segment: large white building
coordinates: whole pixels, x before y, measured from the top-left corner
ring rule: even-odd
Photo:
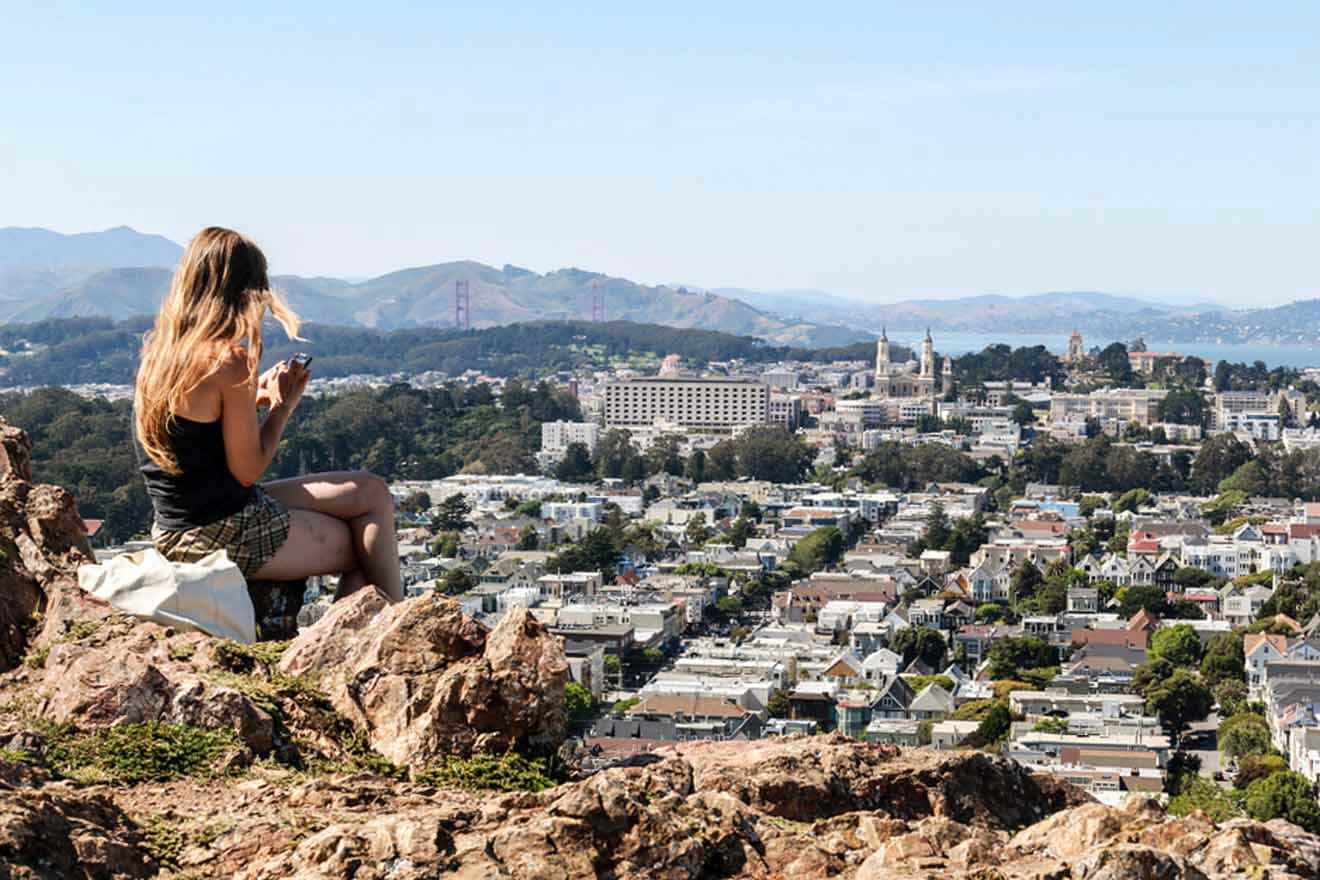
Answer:
[[[1148,425],[1159,421],[1159,404],[1168,393],[1166,389],[1137,389],[1120,388],[1099,390],[1089,393],[1056,393],[1051,396],[1050,417],[1053,424],[1072,421],[1081,422],[1088,418],[1103,420],[1114,420]]]
[[[577,422],[558,421],[541,423],[541,455],[554,461],[562,459],[569,445],[573,443],[579,443],[586,447],[588,453],[594,453],[600,434],[600,426],[592,422]]]
[[[647,428],[657,422],[663,422],[698,431],[730,432],[737,427],[768,424],[770,388],[762,381],[703,377],[650,377],[623,380],[606,384],[603,391],[606,428]]]

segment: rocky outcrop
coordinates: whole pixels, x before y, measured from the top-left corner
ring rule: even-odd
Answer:
[[[30,451],[22,434],[0,427],[0,659],[11,670],[0,675],[0,880],[173,877],[255,880],[420,880],[424,878],[614,878],[624,880],[721,878],[883,880],[902,878],[1156,880],[1245,877],[1279,880],[1320,876],[1320,838],[1283,821],[1215,823],[1201,814],[1170,818],[1154,801],[1136,797],[1120,808],[1100,805],[1066,784],[1032,774],[1013,761],[974,751],[906,750],[833,737],[681,743],[554,787],[538,774],[534,791],[502,793],[435,788],[426,780],[468,781],[445,760],[478,751],[551,752],[563,737],[566,660],[556,640],[526,611],[513,611],[492,631],[463,615],[455,601],[431,594],[391,606],[378,594],[364,592],[342,601],[288,645],[240,646],[126,617],[76,588],[75,565],[90,558],[72,500],[63,490],[30,484]],[[136,722],[169,722],[176,736],[141,761],[142,739],[165,729]],[[219,741],[201,763],[187,760],[202,746],[171,745]]]
[[[150,817],[180,843],[171,856],[178,870],[189,877],[252,880],[420,880],[424,878],[615,878],[623,880],[722,878],[876,880],[1026,878],[1191,880],[1247,877],[1286,880],[1320,876],[1320,839],[1286,823],[1237,820],[1217,826],[1202,815],[1171,818],[1152,802],[1138,797],[1120,809],[1082,801],[1032,776],[1013,762],[976,753],[895,749],[832,736],[745,742],[685,744],[544,792],[503,794],[449,790],[365,776],[172,783],[129,790],[92,789],[75,797],[112,802],[125,816]],[[95,815],[117,846],[131,846],[135,829],[117,825],[115,815]],[[0,792],[0,817],[15,815],[14,802],[31,811],[31,793]],[[55,817],[24,819],[26,828],[75,813],[74,804],[59,800],[42,808]],[[1061,795],[1069,805],[1022,829],[1009,820],[1052,809]],[[52,857],[67,860],[74,841],[55,837]]]
[[[106,798],[51,790],[6,792],[0,789],[0,880],[58,880],[75,877],[103,880],[132,880],[158,876],[159,867],[146,851],[141,833],[122,811]]]
[[[32,484],[31,444],[20,429],[0,423],[0,672],[15,667],[27,650],[27,630],[47,593],[71,582],[77,566],[93,558],[73,496],[61,487]]]
[[[513,609],[490,631],[463,615],[455,601],[432,593],[391,606],[380,593],[364,591],[339,602],[315,624],[302,632],[286,651],[279,665],[283,674],[306,677],[325,690],[336,710],[365,731],[372,749],[400,765],[423,765],[447,755],[506,751],[512,748],[536,752],[550,752],[562,741],[565,723],[564,690],[569,670],[560,644],[525,609]]]
[[[510,613],[493,632],[463,615],[454,601],[431,595],[391,606],[380,594],[365,591],[340,603],[293,642],[278,671],[226,644],[198,633],[185,633],[123,615],[76,587],[76,567],[92,559],[73,500],[63,489],[30,483],[31,450],[25,435],[13,427],[0,428],[0,672],[27,663],[0,681],[0,704],[26,705],[31,716],[85,733],[121,724],[156,722],[232,730],[251,757],[310,746],[337,749],[327,727],[341,734],[355,726],[372,749],[400,765],[418,765],[451,755],[485,751],[553,751],[563,739],[567,664],[557,640],[525,612]],[[301,601],[301,585],[259,585],[258,616],[272,627],[287,629]],[[15,715],[0,719],[0,736],[17,734],[27,722]],[[332,706],[313,706],[316,686],[323,686]],[[31,625],[38,608],[43,611],[39,629]]]

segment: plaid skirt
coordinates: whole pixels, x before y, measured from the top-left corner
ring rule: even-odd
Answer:
[[[219,549],[224,549],[246,578],[250,578],[273,557],[288,537],[291,521],[288,509],[259,486],[255,486],[252,498],[246,506],[235,514],[204,526],[181,531],[170,531],[153,526],[152,537],[156,549],[169,560],[177,562],[195,562]]]

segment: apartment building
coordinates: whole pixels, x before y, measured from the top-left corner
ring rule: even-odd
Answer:
[[[1254,426],[1257,430],[1272,430],[1263,426],[1272,420],[1275,425],[1273,435],[1262,439],[1278,439],[1279,414],[1286,412],[1291,420],[1300,420],[1305,411],[1305,395],[1292,389],[1282,389],[1276,392],[1262,391],[1223,391],[1215,393],[1210,412],[1211,431],[1222,432],[1245,430],[1249,434]]]
[[[1088,418],[1122,421],[1148,425],[1159,421],[1158,410],[1160,402],[1168,394],[1166,389],[1139,389],[1118,388],[1097,390],[1088,394],[1074,393],[1057,393],[1052,395],[1050,403],[1050,418],[1052,423],[1081,422]]]
[[[606,384],[603,391],[606,428],[646,428],[657,422],[665,422],[689,429],[726,432],[741,426],[767,424],[769,417],[770,387],[759,381],[738,379],[679,377],[650,377],[623,380]]]
[[[600,426],[592,422],[577,422],[558,421],[541,423],[541,456],[549,460],[558,461],[562,459],[569,445],[573,443],[579,443],[586,447],[589,453],[594,453],[600,434]]]
[[[802,422],[802,406],[801,399],[798,395],[772,392],[769,397],[768,404],[768,422],[794,432]]]

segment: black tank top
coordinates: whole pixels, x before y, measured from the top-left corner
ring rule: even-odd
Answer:
[[[180,465],[180,474],[168,474],[145,453],[134,429],[133,436],[138,460],[155,513],[155,522],[162,530],[181,531],[204,526],[237,513],[250,501],[254,489],[242,485],[229,470],[223,442],[222,421],[200,422],[176,416],[170,421],[169,444]]]

